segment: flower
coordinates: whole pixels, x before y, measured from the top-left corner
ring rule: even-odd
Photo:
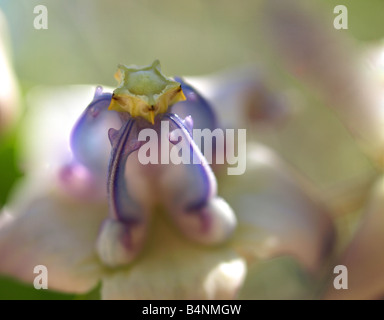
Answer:
[[[154,94],[167,94],[180,86],[187,100],[176,103],[165,112],[148,99],[140,97],[145,103],[136,104],[138,115],[108,110],[109,105],[114,109],[114,96],[124,95],[123,103],[118,99],[121,108],[130,112],[137,95],[142,96],[143,92],[116,90],[113,95],[97,87],[94,97],[73,128],[70,143],[66,120],[73,126],[73,117],[87,95],[89,87],[59,89],[38,91],[30,96],[33,105],[38,105],[35,115],[30,115],[32,127],[25,126],[25,135],[38,134],[34,139],[38,145],[29,143],[29,162],[24,164],[29,173],[7,208],[13,218],[7,217],[0,229],[0,272],[11,275],[32,283],[34,265],[45,265],[49,270],[49,288],[70,292],[86,292],[102,281],[101,295],[105,299],[225,299],[234,298],[244,282],[248,263],[282,254],[293,254],[310,272],[318,269],[332,246],[333,227],[326,207],[314,198],[300,178],[269,149],[251,141],[247,145],[247,167],[245,175],[227,176],[221,165],[210,167],[190,134],[191,128],[219,128],[217,118],[227,106],[216,109],[184,80],[175,77],[170,88],[157,87]],[[196,164],[143,165],[138,158],[139,149],[144,145],[137,137],[145,129],[151,128],[160,134],[160,120],[169,124],[171,131],[181,129],[181,141],[200,162]],[[243,104],[231,106],[246,114]],[[137,72],[137,68],[119,68],[127,72]],[[230,92],[233,84],[226,89],[223,82],[219,89]],[[232,94],[244,93],[244,87],[239,87]],[[124,87],[127,73],[121,79]],[[156,61],[151,68],[157,70]],[[59,106],[52,109],[52,102]]]

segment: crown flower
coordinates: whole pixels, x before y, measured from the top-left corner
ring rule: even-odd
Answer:
[[[112,92],[97,86],[93,99],[89,104],[89,87],[67,87],[63,90],[36,92],[30,96],[38,116],[31,116],[29,132],[36,133],[32,140],[27,134],[25,138],[31,150],[30,170],[7,207],[9,212],[0,216],[0,272],[33,283],[33,266],[45,265],[49,273],[48,285],[50,289],[79,293],[87,292],[101,283],[101,299],[234,299],[245,281],[248,266],[252,261],[284,254],[292,254],[310,271],[318,267],[332,238],[332,224],[323,207],[312,200],[284,163],[270,150],[253,142],[246,142],[246,153],[241,155],[247,162],[245,174],[228,177],[223,169],[230,164],[211,165],[192,135],[193,129],[221,130],[218,109],[183,78],[167,78],[161,72],[157,59],[152,65],[143,67],[119,67],[117,74],[120,86]],[[231,78],[228,87],[221,85],[220,90],[238,97],[254,85],[236,86]],[[153,147],[158,151],[151,163],[142,163],[140,156]],[[247,109],[240,101],[233,107],[220,103],[220,110],[232,107],[240,113]],[[162,157],[174,157],[185,161],[165,163],[157,162]],[[139,138],[147,132],[158,137],[154,142]],[[42,122],[51,128],[49,136],[44,129],[39,135]],[[218,155],[225,152],[216,144],[210,145]],[[307,225],[306,231],[298,234],[296,226]],[[243,79],[237,75],[238,81],[253,82],[249,78]],[[184,150],[188,156],[180,157],[179,150]],[[61,106],[52,109],[52,101]]]

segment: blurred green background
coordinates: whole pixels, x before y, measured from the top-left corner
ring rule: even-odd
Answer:
[[[38,85],[97,84],[115,86],[113,75],[118,63],[144,65],[151,63],[155,59],[160,59],[165,75],[201,75],[244,64],[257,64],[266,71],[277,86],[301,86],[279,69],[279,64],[270,53],[270,48],[263,29],[263,0],[236,1],[216,0],[173,1],[169,0],[117,1],[84,0],[74,1],[0,0],[0,8],[7,19],[12,62],[19,82],[22,99],[30,88]],[[355,170],[371,170],[365,158],[359,153],[343,128],[327,109],[310,109],[286,129],[284,135],[275,145],[288,160],[303,171],[313,181],[321,187],[327,187],[331,179],[340,180]],[[315,5],[323,8],[324,23],[333,24],[334,15],[333,9],[336,5],[345,4],[349,13],[349,30],[334,31],[350,35],[361,46],[368,45],[384,37],[384,0],[311,0]],[[17,162],[17,126],[11,133],[0,138],[0,206],[4,205],[13,184],[22,174]],[[0,299],[45,299],[76,298],[73,295],[65,295],[48,291],[40,291],[0,276]],[[309,129],[307,144],[302,147],[307,152],[314,152],[318,162],[301,162],[301,154],[291,154],[288,146]],[[270,294],[262,280],[267,270],[253,277],[252,283],[245,287],[244,292],[255,292],[253,298],[268,298]],[[34,7],[41,4],[48,8],[48,30],[37,30],[33,29]],[[326,174],[319,163],[324,157],[324,149],[312,148],[328,141],[327,147],[337,154],[335,163],[327,163]],[[289,297],[302,297],[309,280],[294,271],[296,282]],[[287,297],[286,292],[276,289],[273,294],[283,298]],[[77,298],[96,298],[95,292]],[[308,123],[303,120],[310,116],[317,121]],[[328,122],[327,134],[322,131],[324,122]],[[319,103],[315,98],[308,98],[315,105]],[[345,159],[356,159],[345,166]],[[265,138],[273,146],[274,138]],[[291,278],[281,276],[280,282]],[[282,262],[291,266],[291,260]],[[291,267],[283,271],[290,273]]]
[[[265,44],[261,36],[262,7],[263,1],[258,0],[236,1],[221,0],[173,1],[169,0],[159,1],[148,0],[140,1],[102,1],[94,0],[70,1],[0,0],[0,6],[8,20],[13,50],[14,65],[23,88],[40,84],[100,83],[106,85],[115,85],[113,74],[118,63],[145,65],[158,58],[161,62],[165,74],[199,75],[246,63],[254,63],[267,59],[263,56]],[[361,41],[371,41],[383,37],[384,33],[384,3],[380,0],[371,0],[367,2],[359,0],[321,0],[313,3],[324,7],[324,18],[332,25],[334,17],[333,9],[336,5],[343,4],[347,6],[349,13],[349,30],[339,32],[348,32],[355,38]],[[33,29],[34,7],[40,3],[48,7],[48,30],[37,30]]]

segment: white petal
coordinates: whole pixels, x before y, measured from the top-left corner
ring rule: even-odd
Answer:
[[[95,286],[99,278],[101,270],[94,248],[100,223],[106,215],[108,208],[98,205],[89,205],[77,203],[71,203],[66,199],[60,198],[51,192],[47,192],[44,196],[29,198],[29,202],[19,206],[22,212],[17,212],[11,220],[1,226],[0,231],[0,273],[13,276],[32,284],[35,276],[33,272],[35,266],[44,264],[48,269],[48,288],[58,290],[72,292],[84,292]],[[23,201],[21,193],[17,199]],[[35,185],[39,184],[35,180]]]
[[[333,265],[345,265],[347,268],[348,289],[343,289],[335,290],[333,286],[333,279],[339,274],[333,274],[332,280],[328,291],[325,295],[325,299],[382,299],[384,292],[384,252],[383,248],[384,242],[384,178],[381,178],[375,186],[372,198],[363,216],[363,219],[354,237],[339,261]]]
[[[116,270],[103,278],[102,298],[107,299],[233,299],[244,280],[246,269],[245,262],[232,250],[224,245],[212,248],[197,245],[187,240],[174,229],[158,211],[156,220],[153,224],[151,236],[141,257],[127,270]]]
[[[305,266],[311,270],[316,269],[330,248],[333,240],[333,227],[326,208],[312,199],[309,193],[299,179],[278,159],[276,155],[266,148],[259,145],[248,144],[247,169],[244,175],[238,176],[230,176],[222,177],[219,181],[221,188],[219,192],[228,202],[237,214],[239,227],[236,238],[233,243],[243,254],[265,258],[283,254],[292,254]]]

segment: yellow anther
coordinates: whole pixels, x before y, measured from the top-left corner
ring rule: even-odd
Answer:
[[[150,116],[150,121],[153,126],[154,123],[155,114],[154,110],[150,110],[149,112]]]

